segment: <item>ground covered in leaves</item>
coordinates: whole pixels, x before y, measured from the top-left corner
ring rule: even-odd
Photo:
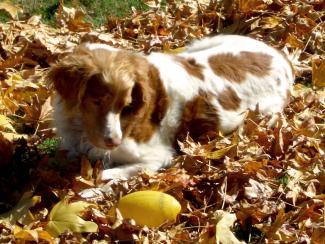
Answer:
[[[56,17],[58,27],[54,28],[41,23],[39,15],[23,20],[16,19],[21,9],[6,2],[0,4],[0,8],[12,16],[12,22],[0,24],[0,212],[0,242],[27,241],[46,243],[86,242],[137,241],[148,243],[185,243],[189,242],[210,243],[324,243],[325,237],[325,16],[325,3],[321,0],[301,1],[287,0],[183,1],[170,0],[160,6],[160,1],[146,1],[150,8],[148,12],[140,12],[134,9],[132,16],[122,19],[108,17],[107,24],[98,29],[83,20],[84,11],[60,5]],[[144,52],[159,51],[170,53],[182,51],[182,47],[191,40],[215,33],[233,33],[249,35],[285,51],[293,62],[297,78],[291,101],[272,130],[266,126],[268,119],[260,116],[254,111],[248,112],[245,124],[234,133],[224,136],[212,131],[205,142],[200,144],[189,139],[179,143],[181,154],[175,158],[173,167],[156,173],[144,172],[129,180],[116,182],[111,185],[113,192],[83,199],[78,193],[101,183],[96,180],[102,169],[100,161],[93,165],[85,158],[72,161],[67,159],[64,152],[57,150],[58,141],[51,125],[51,90],[47,87],[44,78],[49,65],[80,42],[91,41]],[[172,195],[180,202],[182,209],[175,223],[167,222],[157,228],[138,226],[134,221],[125,219],[108,217],[109,210],[121,196],[131,192],[148,189],[162,191]],[[59,232],[53,226],[62,226],[64,221],[68,222],[69,231]],[[66,208],[54,204],[67,202]]]

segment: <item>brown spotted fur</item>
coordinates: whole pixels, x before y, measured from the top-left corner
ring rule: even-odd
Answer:
[[[226,87],[218,96],[218,100],[221,106],[226,110],[235,110],[239,109],[241,101],[236,92],[233,88],[229,87]]]
[[[174,56],[175,61],[179,62],[188,73],[193,76],[203,81],[204,80],[204,76],[203,69],[204,68],[201,64],[197,63],[195,59],[193,58],[188,58],[188,59],[178,56]]]
[[[200,94],[195,97],[190,101],[185,104],[184,110],[182,116],[181,123],[179,127],[177,132],[176,139],[180,141],[184,140],[188,133],[194,140],[198,140],[200,136],[207,133],[211,131],[217,131],[218,127],[218,120],[219,115],[216,107],[211,104],[211,99],[212,101],[214,95],[208,93],[200,92]]]
[[[238,55],[234,55],[230,53],[218,54],[210,57],[208,61],[211,68],[216,75],[224,78],[231,82],[240,83],[244,81],[249,73],[255,76],[261,77],[269,75],[269,72],[271,68],[272,56],[268,55],[269,54],[250,52],[246,51],[242,51]]]

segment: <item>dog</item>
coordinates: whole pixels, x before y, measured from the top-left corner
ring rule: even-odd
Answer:
[[[54,88],[57,94],[54,101],[54,118],[58,134],[62,139],[62,148],[69,151],[71,156],[83,154],[94,160],[100,159],[109,164],[102,176],[102,180],[126,178],[136,175],[140,170],[148,169],[154,171],[169,166],[176,151],[177,140],[182,140],[188,135],[195,139],[210,131],[232,132],[244,122],[245,111],[258,109],[263,114],[277,114],[286,106],[294,80],[293,68],[284,54],[262,42],[247,37],[235,35],[220,35],[199,40],[188,46],[184,52],[176,54],[153,53],[146,55],[114,48],[104,44],[87,43],[79,45],[74,51],[51,66],[47,78]]]

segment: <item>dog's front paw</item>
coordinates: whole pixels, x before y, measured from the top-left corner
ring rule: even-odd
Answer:
[[[100,179],[101,181],[114,180],[124,180],[130,177],[129,173],[125,171],[127,170],[118,167],[116,168],[107,169],[102,172],[101,179]]]

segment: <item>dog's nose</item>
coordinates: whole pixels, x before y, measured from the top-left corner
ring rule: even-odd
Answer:
[[[108,136],[110,137],[106,137],[104,138],[104,142],[106,146],[106,147],[110,148],[115,147],[121,144],[121,139],[117,137],[112,136],[114,137],[112,137]]]

